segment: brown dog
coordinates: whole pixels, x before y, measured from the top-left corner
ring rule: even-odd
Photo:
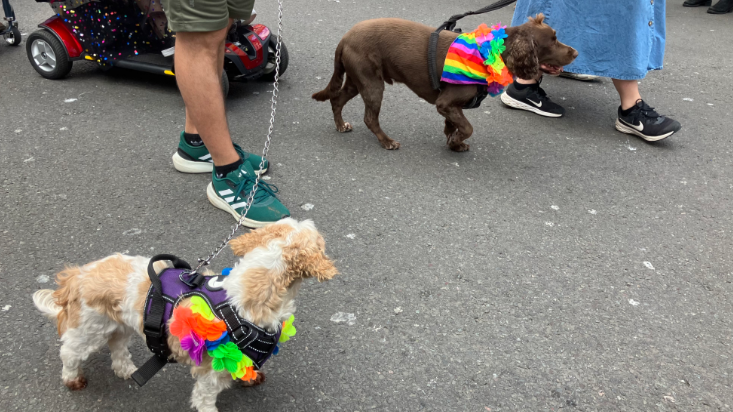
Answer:
[[[378,120],[383,96],[384,84],[403,83],[421,98],[437,107],[438,112],[445,117],[445,133],[450,150],[466,151],[470,146],[463,142],[473,134],[473,128],[462,112],[463,107],[477,95],[478,89],[477,85],[458,85],[441,82],[441,90],[434,90],[431,86],[428,65],[428,44],[430,35],[435,29],[422,24],[400,19],[386,18],[365,21],[357,24],[342,38],[335,52],[334,72],[327,88],[313,95],[313,99],[320,101],[330,100],[337,129],[341,132],[349,132],[353,127],[342,119],[342,107],[360,93],[365,104],[365,124],[376,136],[383,147],[390,150],[399,148],[400,144],[387,136],[381,128]],[[543,71],[557,75],[563,66],[571,63],[578,54],[576,50],[557,41],[554,29],[543,22],[544,16],[540,14],[520,26],[507,28],[506,50],[502,56],[510,72],[523,79],[537,79]],[[449,48],[459,34],[451,31],[442,31],[440,35],[437,50],[437,73],[442,73],[444,62]]]

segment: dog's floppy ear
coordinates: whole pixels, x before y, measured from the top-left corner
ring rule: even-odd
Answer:
[[[309,229],[303,231],[294,236],[290,245],[283,251],[283,256],[288,266],[288,271],[293,278],[315,278],[319,281],[326,281],[331,279],[339,273],[333,262],[324,252],[325,247],[325,243],[321,235],[316,232],[314,227],[313,232]],[[314,242],[313,235],[317,236]]]
[[[509,71],[518,78],[530,80],[538,78],[540,73],[540,67],[537,55],[536,46],[533,39],[525,31],[520,29],[510,38],[507,47],[504,60]]]
[[[533,23],[537,25],[542,25],[545,18],[544,14],[543,13],[539,13],[534,17],[528,17],[528,20]]]
[[[282,224],[274,224],[249,232],[234,239],[230,242],[230,246],[235,256],[244,256],[245,254],[258,247],[267,247],[267,243],[275,239],[284,239],[294,228],[289,224],[280,223]]]

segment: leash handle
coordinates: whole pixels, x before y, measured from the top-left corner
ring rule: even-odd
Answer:
[[[441,29],[453,31],[456,25],[457,21],[465,17],[472,15],[484,14],[485,13],[503,8],[517,1],[515,0],[500,0],[479,10],[466,12],[467,13],[452,16],[439,27]]]

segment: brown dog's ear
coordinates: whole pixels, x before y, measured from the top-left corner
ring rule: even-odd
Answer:
[[[538,13],[534,18],[530,16],[528,19],[531,22],[537,25],[542,25],[545,18],[544,14],[542,13]]]
[[[519,30],[509,39],[510,41],[507,45],[505,63],[509,71],[518,78],[530,80],[538,78],[540,73],[540,67],[536,51],[536,47],[532,38],[523,31]]]

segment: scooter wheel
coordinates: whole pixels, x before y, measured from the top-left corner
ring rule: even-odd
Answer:
[[[65,77],[71,70],[73,62],[69,60],[66,49],[54,35],[46,30],[42,29],[34,32],[27,38],[26,45],[27,56],[34,69],[43,77],[49,79],[59,79]]]
[[[230,86],[230,82],[227,74],[225,70],[222,73],[221,79],[221,83],[224,99],[228,96]]]
[[[22,39],[22,35],[17,27],[12,27],[10,31],[11,32],[6,33],[5,35],[5,39],[7,43],[11,46],[17,46],[21,43]]]
[[[266,81],[272,82],[275,78],[276,49],[277,45],[277,36],[273,34],[270,37],[268,47],[268,61],[263,72],[263,74],[260,79]],[[279,68],[279,75],[282,76],[287,69],[289,64],[289,56],[287,48],[284,43],[281,43],[281,56]]]

